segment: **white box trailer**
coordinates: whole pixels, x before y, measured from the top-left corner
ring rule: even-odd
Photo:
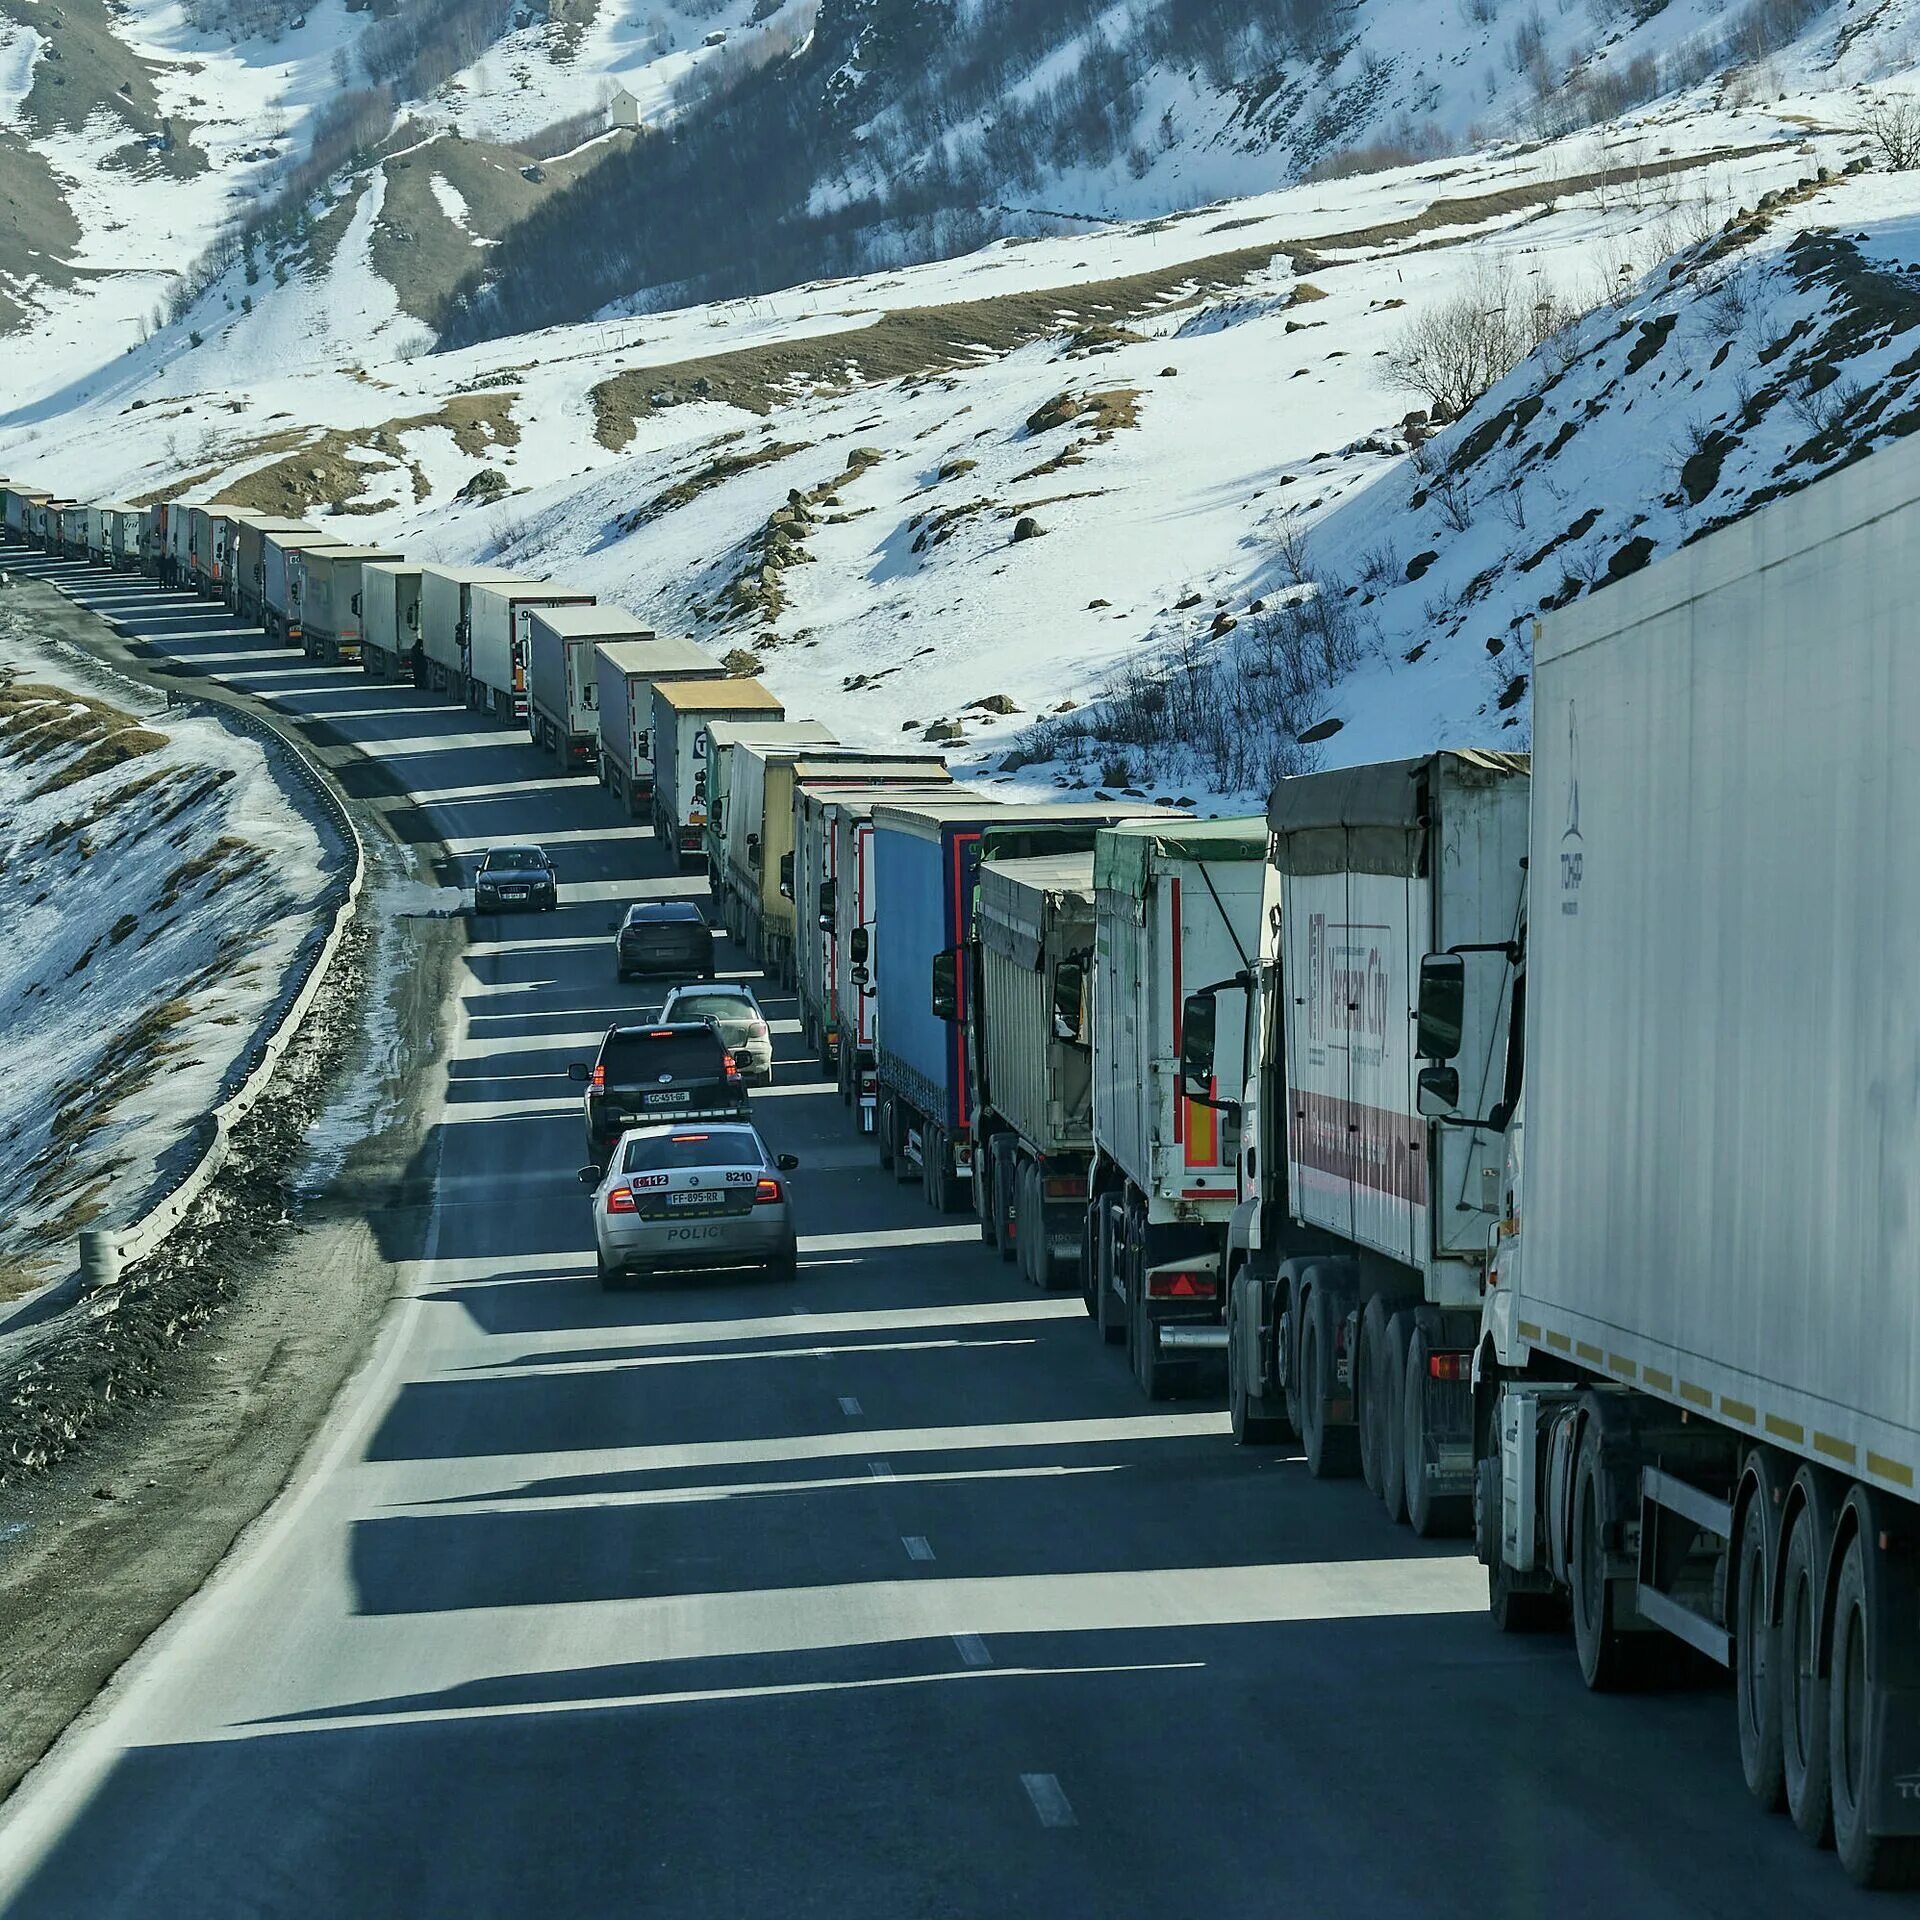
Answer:
[[[105,537],[104,563],[115,571],[139,571],[143,562],[147,520],[146,509],[116,503],[109,509]]]
[[[489,707],[497,717],[525,722],[529,715],[528,664],[531,648],[530,619],[533,609],[594,605],[595,594],[549,582],[517,579],[475,581],[470,590],[470,697],[474,705]]]
[[[687,639],[656,634],[623,609],[612,607],[564,610],[541,622],[553,637],[545,644],[590,649],[595,688],[599,739],[598,770],[600,781],[633,819],[650,812],[655,776],[652,745],[654,684],[661,680],[723,679],[727,672],[722,663]]]
[[[323,533],[323,530],[304,520],[249,513],[240,519],[230,574],[233,609],[243,622],[263,622],[266,560],[265,543],[270,534]]]
[[[726,881],[726,813],[731,784],[732,750],[738,741],[749,739],[772,745],[820,746],[833,744],[832,732],[816,720],[776,722],[756,721],[733,722],[716,721],[709,724],[709,802],[704,844],[710,885],[716,901],[724,897]],[[606,726],[603,694],[603,732]]]
[[[1856,1880],[1905,1884],[1920,1861],[1920,1305],[1920,870],[1908,843],[1920,809],[1920,659],[1912,629],[1920,560],[1920,444],[1876,453],[1548,619],[1535,640],[1532,888],[1527,935],[1523,1119],[1508,1129],[1508,1204],[1479,1357],[1479,1545],[1500,1624],[1561,1601],[1589,1685],[1619,1684],[1658,1627],[1735,1668],[1735,1715],[1748,1786],[1815,1838],[1828,1830]]]
[[[262,623],[268,635],[290,646],[300,641],[301,557],[310,550],[344,545],[336,536],[315,530],[285,531],[271,530],[263,535]]]
[[[1361,1472],[1390,1510],[1423,1534],[1463,1528],[1472,1484],[1470,1360],[1501,1189],[1497,1135],[1423,1113],[1413,1008],[1424,958],[1451,951],[1460,972],[1458,1097],[1474,1116],[1494,1116],[1503,1096],[1528,848],[1528,778],[1524,755],[1461,752],[1285,779],[1274,788],[1267,815],[1279,888],[1277,930],[1256,955],[1264,1017],[1255,1054],[1189,1043],[1185,1090],[1240,1100],[1242,1124],[1256,1142],[1254,1177],[1243,1176],[1225,1264],[1230,1413],[1241,1440],[1297,1429],[1314,1475]],[[1187,1018],[1184,1032],[1203,1036],[1205,1021]]]
[[[362,619],[362,668],[369,676],[389,680],[412,677],[420,633],[421,567],[403,560],[363,562],[361,573]]]
[[[1095,845],[1096,926],[1093,983],[1094,1151],[1082,1275],[1104,1337],[1129,1344],[1139,1385],[1153,1399],[1197,1382],[1223,1349],[1217,1261],[1236,1202],[1239,1130],[1232,1110],[1185,1096],[1179,1077],[1186,998],[1198,988],[1219,987],[1213,1003],[1216,1040],[1225,1057],[1240,1060],[1257,1019],[1246,979],[1277,900],[1277,878],[1268,862],[1266,821],[1255,819],[1127,823],[1099,832]]]
[[[422,646],[430,686],[465,704],[472,704],[472,594],[476,585],[515,582],[521,577],[506,569],[433,563],[422,566],[421,608]]]
[[[405,558],[396,550],[383,548],[343,546],[311,549],[301,557],[301,639],[304,653],[326,664],[360,664],[364,624],[363,568],[367,562],[398,563]]]
[[[674,853],[682,865],[698,861],[703,855],[707,814],[710,749],[708,724],[757,717],[770,723],[785,720],[785,709],[757,678],[708,678],[656,680],[652,688],[651,756],[653,765],[652,825],[664,849]]]
[[[34,512],[37,507],[43,507],[52,496],[44,490],[9,487],[6,492],[5,509],[5,528],[13,543],[25,545],[32,537]]]

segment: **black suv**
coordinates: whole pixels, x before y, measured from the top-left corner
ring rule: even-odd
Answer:
[[[549,911],[557,906],[557,881],[552,858],[539,846],[489,847],[474,880],[476,912],[492,912],[519,907]]]
[[[746,1119],[750,1110],[746,1084],[717,1029],[707,1021],[609,1028],[593,1064],[577,1062],[568,1069],[571,1079],[586,1086],[583,1104],[588,1153],[595,1165],[604,1166],[623,1132],[633,1127],[695,1120]]]
[[[616,930],[616,962],[618,978],[623,982],[636,975],[665,974],[710,981],[714,978],[714,932],[696,904],[684,899],[631,905]]]

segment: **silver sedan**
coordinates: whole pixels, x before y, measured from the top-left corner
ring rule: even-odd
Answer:
[[[581,1167],[581,1184],[591,1187],[598,1276],[603,1287],[664,1271],[759,1265],[774,1279],[791,1279],[796,1273],[797,1246],[786,1176],[800,1164],[794,1154],[772,1154],[753,1125],[720,1122],[704,1125],[654,1125],[622,1133],[605,1168]]]

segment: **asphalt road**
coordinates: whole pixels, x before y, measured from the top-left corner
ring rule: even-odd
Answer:
[[[586,779],[558,780],[517,734],[407,689],[308,665],[199,603],[93,574],[72,587],[172,656],[329,722],[409,790],[410,832],[465,855],[496,839],[544,838],[562,866],[557,914],[474,922],[430,1144],[412,1173],[435,1190],[426,1247],[395,1246],[402,1298],[288,1492],[0,1815],[0,1911],[16,1916],[742,1916],[1700,1915],[1835,1911],[1858,1902],[1836,1867],[1745,1800],[1724,1690],[1590,1698],[1563,1639],[1501,1639],[1484,1618],[1482,1574],[1458,1547],[1424,1548],[1357,1487],[1312,1483],[1300,1461],[1233,1447],[1215,1403],[1149,1407],[1071,1297],[1039,1295],[879,1166],[799,1043],[791,1002],[771,996],[780,1064],[753,1107],[773,1147],[798,1153],[799,1280],[701,1278],[605,1295],[594,1283],[577,1097],[564,1075],[606,1025],[659,999],[614,981],[608,925],[626,900],[701,892]]]

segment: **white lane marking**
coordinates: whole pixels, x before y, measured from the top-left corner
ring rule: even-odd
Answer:
[[[992,1656],[984,1640],[976,1633],[954,1633],[951,1637],[962,1661],[968,1668],[984,1668],[992,1665]]]
[[[862,1412],[861,1404],[857,1398],[849,1396],[841,1396],[838,1402],[839,1408],[843,1415],[849,1418],[860,1417]]]
[[[1022,1785],[1043,1827],[1064,1828],[1077,1825],[1077,1820],[1071,1805],[1056,1777],[1049,1773],[1023,1773],[1020,1777]]]
[[[831,1094],[838,1098],[838,1088],[835,1082],[819,1080],[795,1083],[780,1083],[754,1088],[751,1097],[755,1103],[766,1099]]]
[[[918,1562],[931,1562],[935,1557],[933,1550],[925,1536],[902,1536],[902,1543],[909,1559]]]
[[[1125,1471],[1121,1463],[973,1469],[896,1475],[886,1462],[873,1462],[867,1474],[750,1481],[546,1495],[508,1490],[473,1498],[391,1503],[385,1510],[415,1516],[508,1515],[708,1503],[871,1487],[877,1482],[905,1485],[1079,1477]]]
[[[979,1227],[975,1224],[949,1227],[933,1226],[899,1229],[881,1229],[831,1234],[800,1235],[799,1242],[801,1252],[831,1253],[864,1249],[978,1242]],[[1074,1311],[1084,1315],[1084,1308],[1077,1295],[1070,1304]],[[758,1099],[774,1089],[761,1089],[753,1098]]]

